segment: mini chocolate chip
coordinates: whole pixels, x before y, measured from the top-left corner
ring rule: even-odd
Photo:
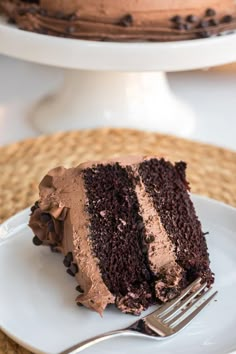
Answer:
[[[70,267],[68,270],[67,268],[67,273],[70,275],[74,277],[76,275],[71,271]]]
[[[207,38],[211,37],[211,33],[207,31],[203,31],[199,33],[199,36],[202,38]]]
[[[230,15],[227,15],[225,16],[221,19],[222,24],[223,23],[231,23],[233,19],[234,18]]]
[[[37,200],[33,206],[32,206],[30,210],[31,210],[31,211],[33,214],[35,210],[39,208],[38,202]]]
[[[198,21],[198,17],[194,15],[189,15],[186,17],[186,21],[190,23],[196,23]]]
[[[185,30],[185,24],[181,23],[177,23],[179,24],[176,24],[175,28],[178,30]]]
[[[70,26],[66,28],[66,32],[70,34],[73,34],[74,33],[76,29],[75,26]]]
[[[150,243],[154,242],[155,238],[153,235],[149,235],[146,239],[147,244],[148,243]]]
[[[126,15],[122,18],[121,19],[118,24],[119,25],[126,27],[128,27],[132,25],[133,23],[133,18],[131,14],[128,14]]]
[[[73,260],[73,253],[72,252],[68,252],[66,256],[64,257],[71,263]]]
[[[78,273],[78,268],[77,264],[73,263],[72,263],[70,267],[70,269],[73,273],[74,274]]]
[[[83,293],[84,292],[80,285],[79,284],[76,288],[76,292],[77,291],[81,293]]]
[[[70,268],[71,262],[68,261],[66,257],[65,257],[63,261],[64,266],[68,268],[69,266]]]
[[[40,216],[40,220],[44,223],[46,223],[50,221],[51,219],[51,215],[47,213],[42,213]]]
[[[190,30],[192,27],[190,23],[188,23],[184,24],[185,31],[186,30]]]
[[[41,241],[37,235],[35,235],[32,240],[33,244],[37,246],[43,245],[41,244],[44,242]]]
[[[91,299],[90,301],[93,305],[94,304],[94,300]]]
[[[210,8],[208,8],[205,13],[206,16],[208,17],[215,16],[216,15],[216,11],[214,9]]]
[[[82,306],[84,305],[79,302],[75,303],[78,305],[76,306],[82,307],[84,307]]]
[[[181,16],[177,15],[173,17],[172,16],[171,21],[177,24],[182,23],[183,22],[183,18]]]
[[[198,27],[201,28],[207,28],[209,25],[209,21],[207,20],[203,20],[199,23]]]
[[[218,26],[220,22],[219,21],[218,19],[214,18],[213,18],[209,20],[209,25],[212,26]]]

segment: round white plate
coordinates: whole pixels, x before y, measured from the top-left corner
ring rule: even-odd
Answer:
[[[20,30],[14,26],[7,24],[5,18],[0,18],[0,53],[22,59],[44,64],[63,67],[73,69],[121,71],[174,71],[195,69],[229,63],[236,60],[236,33],[219,37],[175,42],[156,43],[152,42],[146,43],[141,42],[135,43],[103,42],[72,39],[55,37],[28,32]]]
[[[103,318],[85,308],[77,307],[74,301],[76,294],[75,288],[76,284],[75,280],[66,274],[61,254],[52,254],[47,247],[35,247],[32,243],[32,234],[27,225],[29,211],[26,210],[11,218],[0,227],[0,328],[20,344],[37,353],[57,353],[84,339],[107,331],[124,327],[135,321],[136,317],[120,313],[117,309],[111,307],[106,310]],[[193,199],[199,216],[202,221],[204,231],[211,231],[207,238],[212,266],[216,276],[215,289],[220,290],[216,301],[212,302],[185,330],[171,339],[158,342],[151,340],[129,337],[123,337],[104,342],[88,349],[84,353],[94,354],[117,353],[130,354],[174,354],[225,354],[236,350],[236,255],[236,210],[221,203],[205,198],[194,196]]]

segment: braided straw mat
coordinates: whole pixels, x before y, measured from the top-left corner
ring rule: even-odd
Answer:
[[[161,155],[168,157],[173,161],[183,160],[188,162],[188,178],[191,184],[192,192],[210,197],[232,205],[236,207],[236,152],[213,146],[194,142],[170,136],[133,130],[115,129],[99,129],[83,131],[62,133],[26,140],[0,149],[0,223],[18,211],[34,203],[38,194],[38,183],[48,170],[58,165],[75,166],[81,162],[128,154]],[[12,353],[29,353],[16,344],[0,331],[0,354]]]

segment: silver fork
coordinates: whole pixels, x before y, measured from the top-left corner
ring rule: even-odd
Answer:
[[[105,333],[81,342],[62,352],[59,354],[76,354],[89,347],[100,342],[114,337],[126,335],[147,337],[158,340],[172,336],[187,326],[206,305],[215,297],[218,292],[215,292],[210,295],[211,288],[207,288],[207,283],[201,284],[201,278],[198,278],[183,291],[179,297],[161,306],[155,311],[145,317],[141,318],[130,326],[126,328]]]

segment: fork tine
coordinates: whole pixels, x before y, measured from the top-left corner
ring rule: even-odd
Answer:
[[[196,286],[201,282],[201,278],[197,278],[194,282],[189,285],[179,296],[170,302],[166,303],[166,304],[161,306],[158,310],[154,311],[153,314],[155,313],[155,315],[161,318],[167,311],[169,311],[177,304]]]
[[[202,310],[202,309],[208,305],[213,298],[217,295],[218,291],[216,291],[206,300],[199,306],[188,316],[186,318],[173,328],[175,332],[177,332],[182,329],[190,323],[192,319],[196,317]]]
[[[167,321],[171,318],[183,308],[192,300],[200,293],[206,288],[207,284],[208,283],[204,283],[201,287],[194,292],[187,296],[188,297],[174,307],[173,310],[168,312],[163,316],[160,318],[165,322],[169,322]]]
[[[195,298],[193,297],[192,299],[193,301],[187,304],[185,304],[184,309],[179,313],[177,310],[176,313],[177,315],[173,317],[169,320],[165,321],[166,324],[171,325],[175,323],[180,319],[184,317],[182,316],[189,311],[191,311],[195,305],[196,306],[212,289],[211,288],[209,289],[201,294],[201,295],[197,297],[198,294],[195,294]],[[184,308],[182,307],[182,305],[180,309]]]

